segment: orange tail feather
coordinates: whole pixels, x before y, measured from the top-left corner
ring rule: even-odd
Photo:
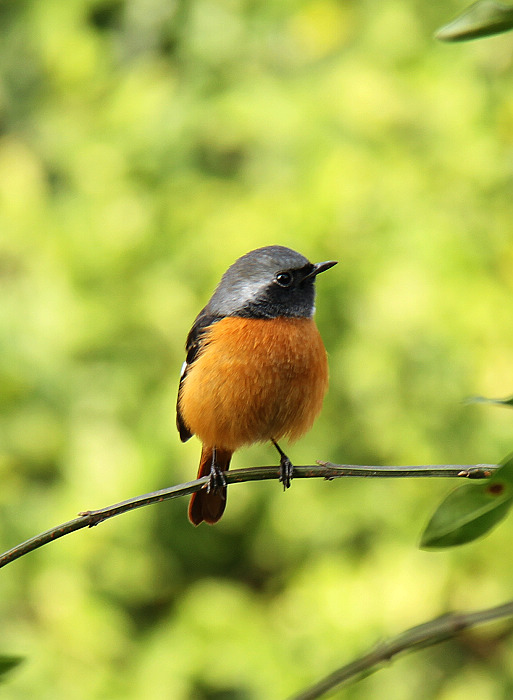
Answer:
[[[227,496],[227,490],[225,486],[212,492],[208,493],[205,488],[194,493],[191,498],[189,505],[188,516],[191,523],[196,526],[203,522],[211,525],[216,523],[221,517],[225,509]],[[203,447],[200,462],[197,479],[210,474],[213,455],[213,448]],[[216,465],[222,471],[228,471],[233,452],[226,450],[216,449]]]

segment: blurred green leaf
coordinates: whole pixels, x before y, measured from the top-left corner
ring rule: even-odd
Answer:
[[[443,548],[463,544],[478,538],[486,533],[506,516],[513,502],[513,457],[511,456],[505,460],[495,474],[486,483],[466,485],[456,489],[445,498],[431,518],[422,536],[420,548]]]
[[[0,655],[0,683],[5,680],[5,674],[19,665],[23,661],[23,657]]]
[[[443,41],[463,41],[485,37],[513,29],[513,7],[505,5],[494,0],[479,0],[452,21],[438,30],[435,34],[436,38]]]
[[[466,403],[483,403],[513,407],[513,396],[508,397],[503,399],[498,399],[479,396],[469,397],[466,401]]]
[[[435,37],[441,41],[466,41],[509,31],[513,28],[513,7],[491,0],[478,0],[455,19],[442,27],[435,33]]]

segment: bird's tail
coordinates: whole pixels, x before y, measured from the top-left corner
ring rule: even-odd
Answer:
[[[216,523],[221,517],[225,509],[227,496],[227,491],[226,487],[222,486],[208,493],[206,488],[196,492],[192,495],[189,506],[188,515],[190,522],[197,526],[203,521],[211,525]],[[200,462],[198,473],[198,479],[211,473],[214,449],[210,447],[203,447]],[[220,471],[228,471],[233,452],[217,448],[215,451],[215,466]]]

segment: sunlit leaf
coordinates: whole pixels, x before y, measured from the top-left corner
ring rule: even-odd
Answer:
[[[491,0],[479,0],[452,21],[438,30],[434,36],[438,39],[444,41],[462,41],[490,36],[513,29],[513,7]]]
[[[424,548],[441,548],[463,544],[478,538],[486,533],[505,517],[513,503],[513,457],[508,457],[492,477],[484,483],[466,485],[459,487],[447,496],[435,511],[422,536],[420,546]]]

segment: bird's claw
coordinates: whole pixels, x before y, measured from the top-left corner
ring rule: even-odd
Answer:
[[[290,488],[291,482],[293,475],[294,467],[291,461],[286,455],[282,455],[280,459],[280,473],[279,480],[283,485],[284,490]]]
[[[213,461],[211,465],[209,481],[207,487],[207,493],[215,493],[226,487],[227,484],[225,476],[223,471],[219,469],[216,463]]]

